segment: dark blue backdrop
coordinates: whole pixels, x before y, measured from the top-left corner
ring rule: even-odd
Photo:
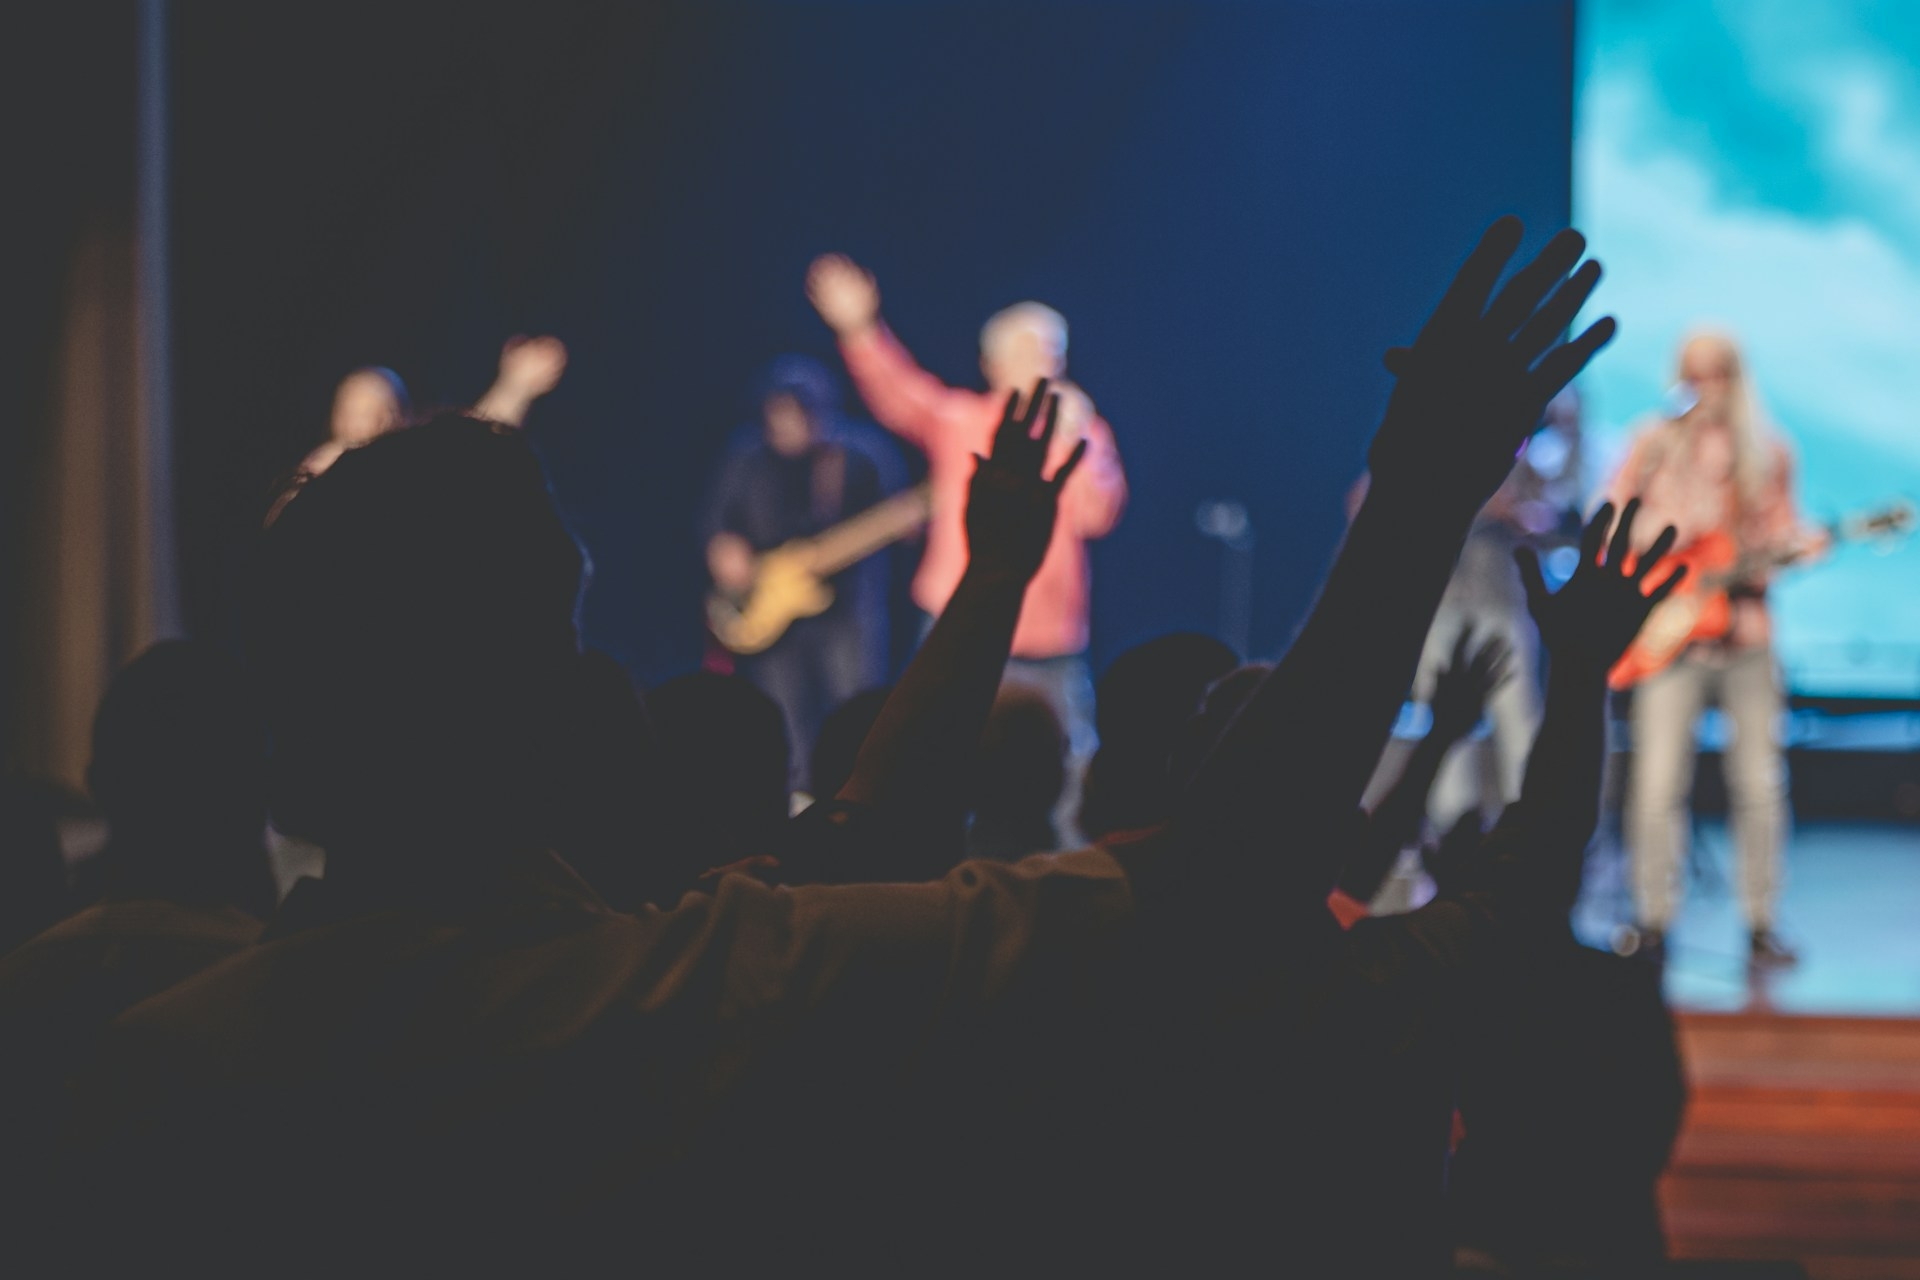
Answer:
[[[781,350],[833,353],[800,288],[811,255],[841,248],[877,271],[893,325],[929,367],[954,382],[975,382],[977,325],[997,306],[1037,296],[1073,323],[1072,371],[1113,423],[1134,484],[1127,521],[1096,553],[1096,656],[1173,627],[1214,626],[1220,550],[1193,530],[1194,506],[1210,496],[1245,500],[1259,530],[1256,647],[1279,647],[1302,611],[1343,525],[1342,502],[1387,389],[1378,353],[1411,333],[1480,226],[1504,210],[1526,217],[1535,242],[1568,218],[1572,11],[1568,0],[1354,0],[1256,5],[739,5],[529,7],[519,12],[442,4],[290,15],[216,3],[176,7],[181,466],[193,615],[204,630],[230,616],[235,540],[261,480],[319,436],[331,382],[358,362],[394,364],[427,402],[477,395],[504,333],[549,328],[574,350],[566,385],[533,418],[559,496],[596,559],[588,637],[652,680],[698,661],[701,571],[692,515],[756,367]]]

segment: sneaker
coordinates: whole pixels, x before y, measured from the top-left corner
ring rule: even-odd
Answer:
[[[1779,936],[1769,928],[1754,929],[1750,936],[1750,962],[1756,966],[1790,968],[1799,962],[1799,955],[1781,940]]]

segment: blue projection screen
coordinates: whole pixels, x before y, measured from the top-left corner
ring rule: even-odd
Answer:
[[[1620,336],[1583,379],[1596,485],[1610,475],[1631,423],[1659,406],[1673,379],[1676,346],[1684,333],[1702,324],[1725,329],[1741,341],[1762,402],[1798,456],[1803,513],[1821,521],[1898,496],[1920,499],[1920,4],[1891,0],[1586,0],[1579,6],[1574,156],[1576,218],[1609,271],[1602,302],[1623,322]],[[1779,651],[1791,690],[1808,696],[1920,697],[1920,540],[1894,546],[1842,548],[1820,565],[1787,571],[1776,585]]]

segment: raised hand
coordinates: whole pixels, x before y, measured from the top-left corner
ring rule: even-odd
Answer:
[[[510,338],[503,347],[499,366],[498,383],[503,387],[530,400],[538,398],[553,390],[560,380],[567,366],[568,354],[565,346],[557,337],[543,336]]]
[[[1504,640],[1496,636],[1475,648],[1470,630],[1462,630],[1447,666],[1437,674],[1429,704],[1432,720],[1430,735],[1450,743],[1463,739],[1482,718],[1488,698],[1511,677],[1511,650]]]
[[[557,385],[567,365],[567,350],[559,339],[549,336],[525,337],[516,335],[503,345],[497,376],[493,384],[468,412],[477,417],[515,427],[522,426],[534,401],[547,394]]]
[[[815,259],[808,272],[806,286],[809,299],[828,326],[841,336],[857,334],[873,325],[878,317],[880,301],[879,291],[872,275],[844,255],[828,254]]]
[[[1519,244],[1523,224],[1511,215],[1493,223],[1464,264],[1411,347],[1390,350],[1385,362],[1398,381],[1369,457],[1372,474],[1412,492],[1426,492],[1463,510],[1476,509],[1499,488],[1547,404],[1615,333],[1614,319],[1604,316],[1568,343],[1558,341],[1598,282],[1602,271],[1596,260],[1578,264],[1587,246],[1583,236],[1570,229],[1559,233],[1495,293],[1494,286]]]
[[[1087,447],[1083,439],[1050,479],[1041,476],[1059,416],[1059,396],[1049,393],[1046,379],[1038,381],[1022,412],[1019,392],[1010,393],[988,458],[979,458],[970,486],[965,522],[970,552],[970,569],[1011,574],[1029,578],[1037,572],[1051,542],[1061,490],[1082,459]],[[1044,408],[1045,418],[1036,434],[1035,427]]]
[[[1683,563],[1649,590],[1645,585],[1675,542],[1676,530],[1669,525],[1643,554],[1632,555],[1632,527],[1639,509],[1638,498],[1628,502],[1608,543],[1615,510],[1610,503],[1603,505],[1584,529],[1578,569],[1557,593],[1547,589],[1536,552],[1525,546],[1515,552],[1530,610],[1556,663],[1574,661],[1604,673],[1620,659],[1655,606],[1671,593],[1688,571]]]

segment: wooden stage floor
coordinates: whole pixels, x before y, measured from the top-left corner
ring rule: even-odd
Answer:
[[[1748,974],[1724,827],[1707,825],[1685,912],[1673,931],[1668,979],[1693,1089],[1686,1125],[1662,1191],[1669,1235],[1678,1258],[1797,1259],[1816,1280],[1920,1280],[1920,826],[1822,823],[1802,826],[1791,845],[1779,927],[1804,955],[1798,968],[1762,979]],[[1591,870],[1579,926],[1596,943],[1628,915],[1617,866],[1603,854]]]

